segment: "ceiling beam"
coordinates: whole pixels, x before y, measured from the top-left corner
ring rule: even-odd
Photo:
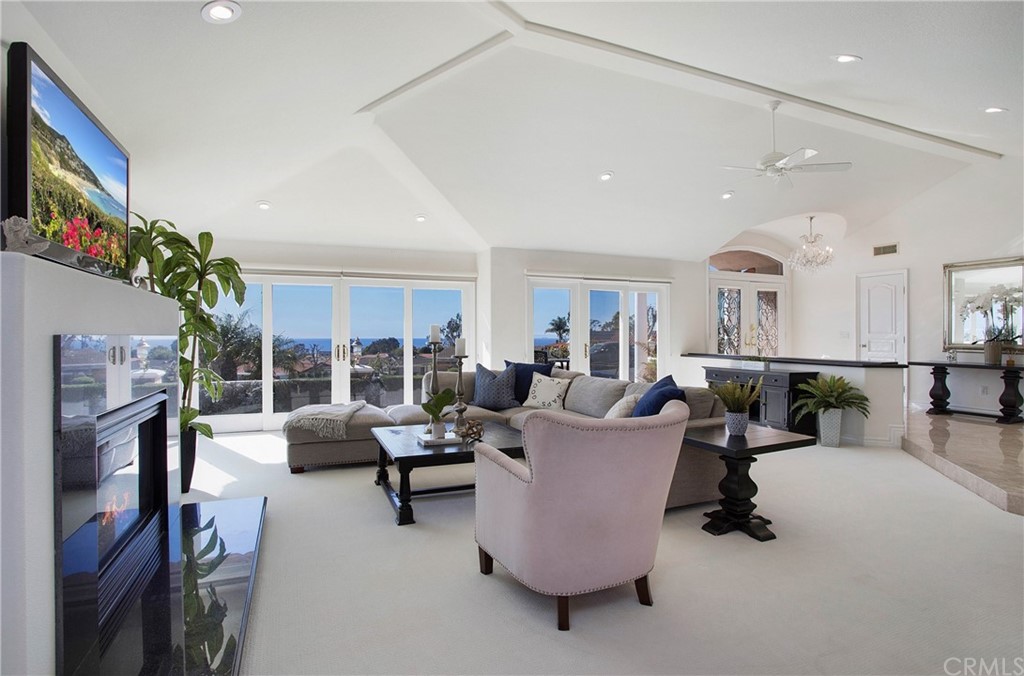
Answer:
[[[400,86],[359,109],[357,113],[373,112],[379,107],[409,91],[434,79],[453,69],[463,65],[514,37],[511,32],[503,30],[499,33],[447,61]]]

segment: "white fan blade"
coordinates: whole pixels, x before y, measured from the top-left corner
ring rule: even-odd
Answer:
[[[759,172],[763,170],[761,170],[755,167],[743,167],[735,166],[723,165],[718,168],[722,169],[731,170],[750,171]]]
[[[838,162],[834,163],[819,163],[802,165],[791,167],[789,171],[812,172],[841,171],[849,170],[853,166],[851,162]]]
[[[817,154],[817,150],[806,148],[800,148],[782,159],[775,163],[775,166],[782,168],[790,168],[803,162]]]

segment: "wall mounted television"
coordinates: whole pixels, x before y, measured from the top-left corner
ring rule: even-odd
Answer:
[[[25,42],[11,43],[8,52],[7,130],[8,164],[4,217],[21,216],[29,221],[31,231],[26,237],[35,249],[47,245],[37,256],[110,277],[126,279],[129,240],[128,211],[129,154],[67,86]],[[4,236],[3,249],[14,249],[12,241]]]

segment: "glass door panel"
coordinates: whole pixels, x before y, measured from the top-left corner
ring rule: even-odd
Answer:
[[[330,285],[273,284],[271,298],[273,322],[271,353],[273,372],[273,413],[286,413],[308,404],[332,404],[332,333],[333,289]]]
[[[711,287],[713,333],[710,338],[718,354],[759,356],[778,356],[785,345],[785,286],[781,284],[738,281],[734,282],[719,282]]]
[[[717,354],[737,355],[741,353],[742,320],[741,315],[742,303],[741,292],[740,288],[724,287],[718,287],[716,301],[717,313],[716,317],[717,337]]]
[[[642,292],[629,293],[630,312],[629,321],[629,380],[636,382],[655,382],[658,378],[657,352],[658,344],[658,301],[656,293]]]
[[[211,363],[201,355],[200,364],[213,370],[224,379],[222,397],[214,403],[203,389],[199,388],[199,409],[203,416],[222,416],[261,413],[263,391],[262,370],[263,308],[263,283],[248,283],[246,287],[245,302],[239,306],[231,296],[223,296],[212,310],[218,331],[218,356]],[[170,346],[155,343],[148,348],[149,368],[169,369],[172,363],[169,358]]]
[[[589,290],[589,359],[589,371],[592,376],[616,379],[620,377],[620,362],[621,358],[620,337],[621,328],[620,313],[621,292],[617,291],[599,290]]]
[[[404,403],[404,388],[405,360],[404,356],[405,328],[405,291],[402,287],[360,286],[351,285],[348,296],[350,381],[350,400],[361,400],[382,407]]]
[[[567,288],[554,288],[534,287],[533,292],[533,310],[532,339],[533,359],[534,363],[554,363],[561,368],[570,369],[571,324],[571,290]]]
[[[418,404],[422,403],[422,379],[424,374],[432,368],[432,357],[428,339],[431,325],[439,325],[442,343],[438,356],[438,371],[455,370],[456,362],[453,357],[456,339],[463,337],[462,309],[463,305],[462,292],[456,289],[413,288],[412,293],[412,333],[413,337],[412,374],[413,403]]]
[[[779,342],[779,292],[775,290],[758,289],[757,294],[756,352],[759,356],[778,356]]]

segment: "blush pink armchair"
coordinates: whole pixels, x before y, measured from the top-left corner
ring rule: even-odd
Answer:
[[[528,417],[522,429],[527,467],[485,443],[475,445],[476,489],[476,528],[481,574],[492,574],[494,558],[516,579],[534,591],[558,597],[558,629],[569,630],[568,597],[635,581],[640,604],[652,605],[648,577],[654,563],[668,494],[689,415],[689,407],[683,402],[669,401],[658,416],[618,419],[582,419],[544,410]]]

